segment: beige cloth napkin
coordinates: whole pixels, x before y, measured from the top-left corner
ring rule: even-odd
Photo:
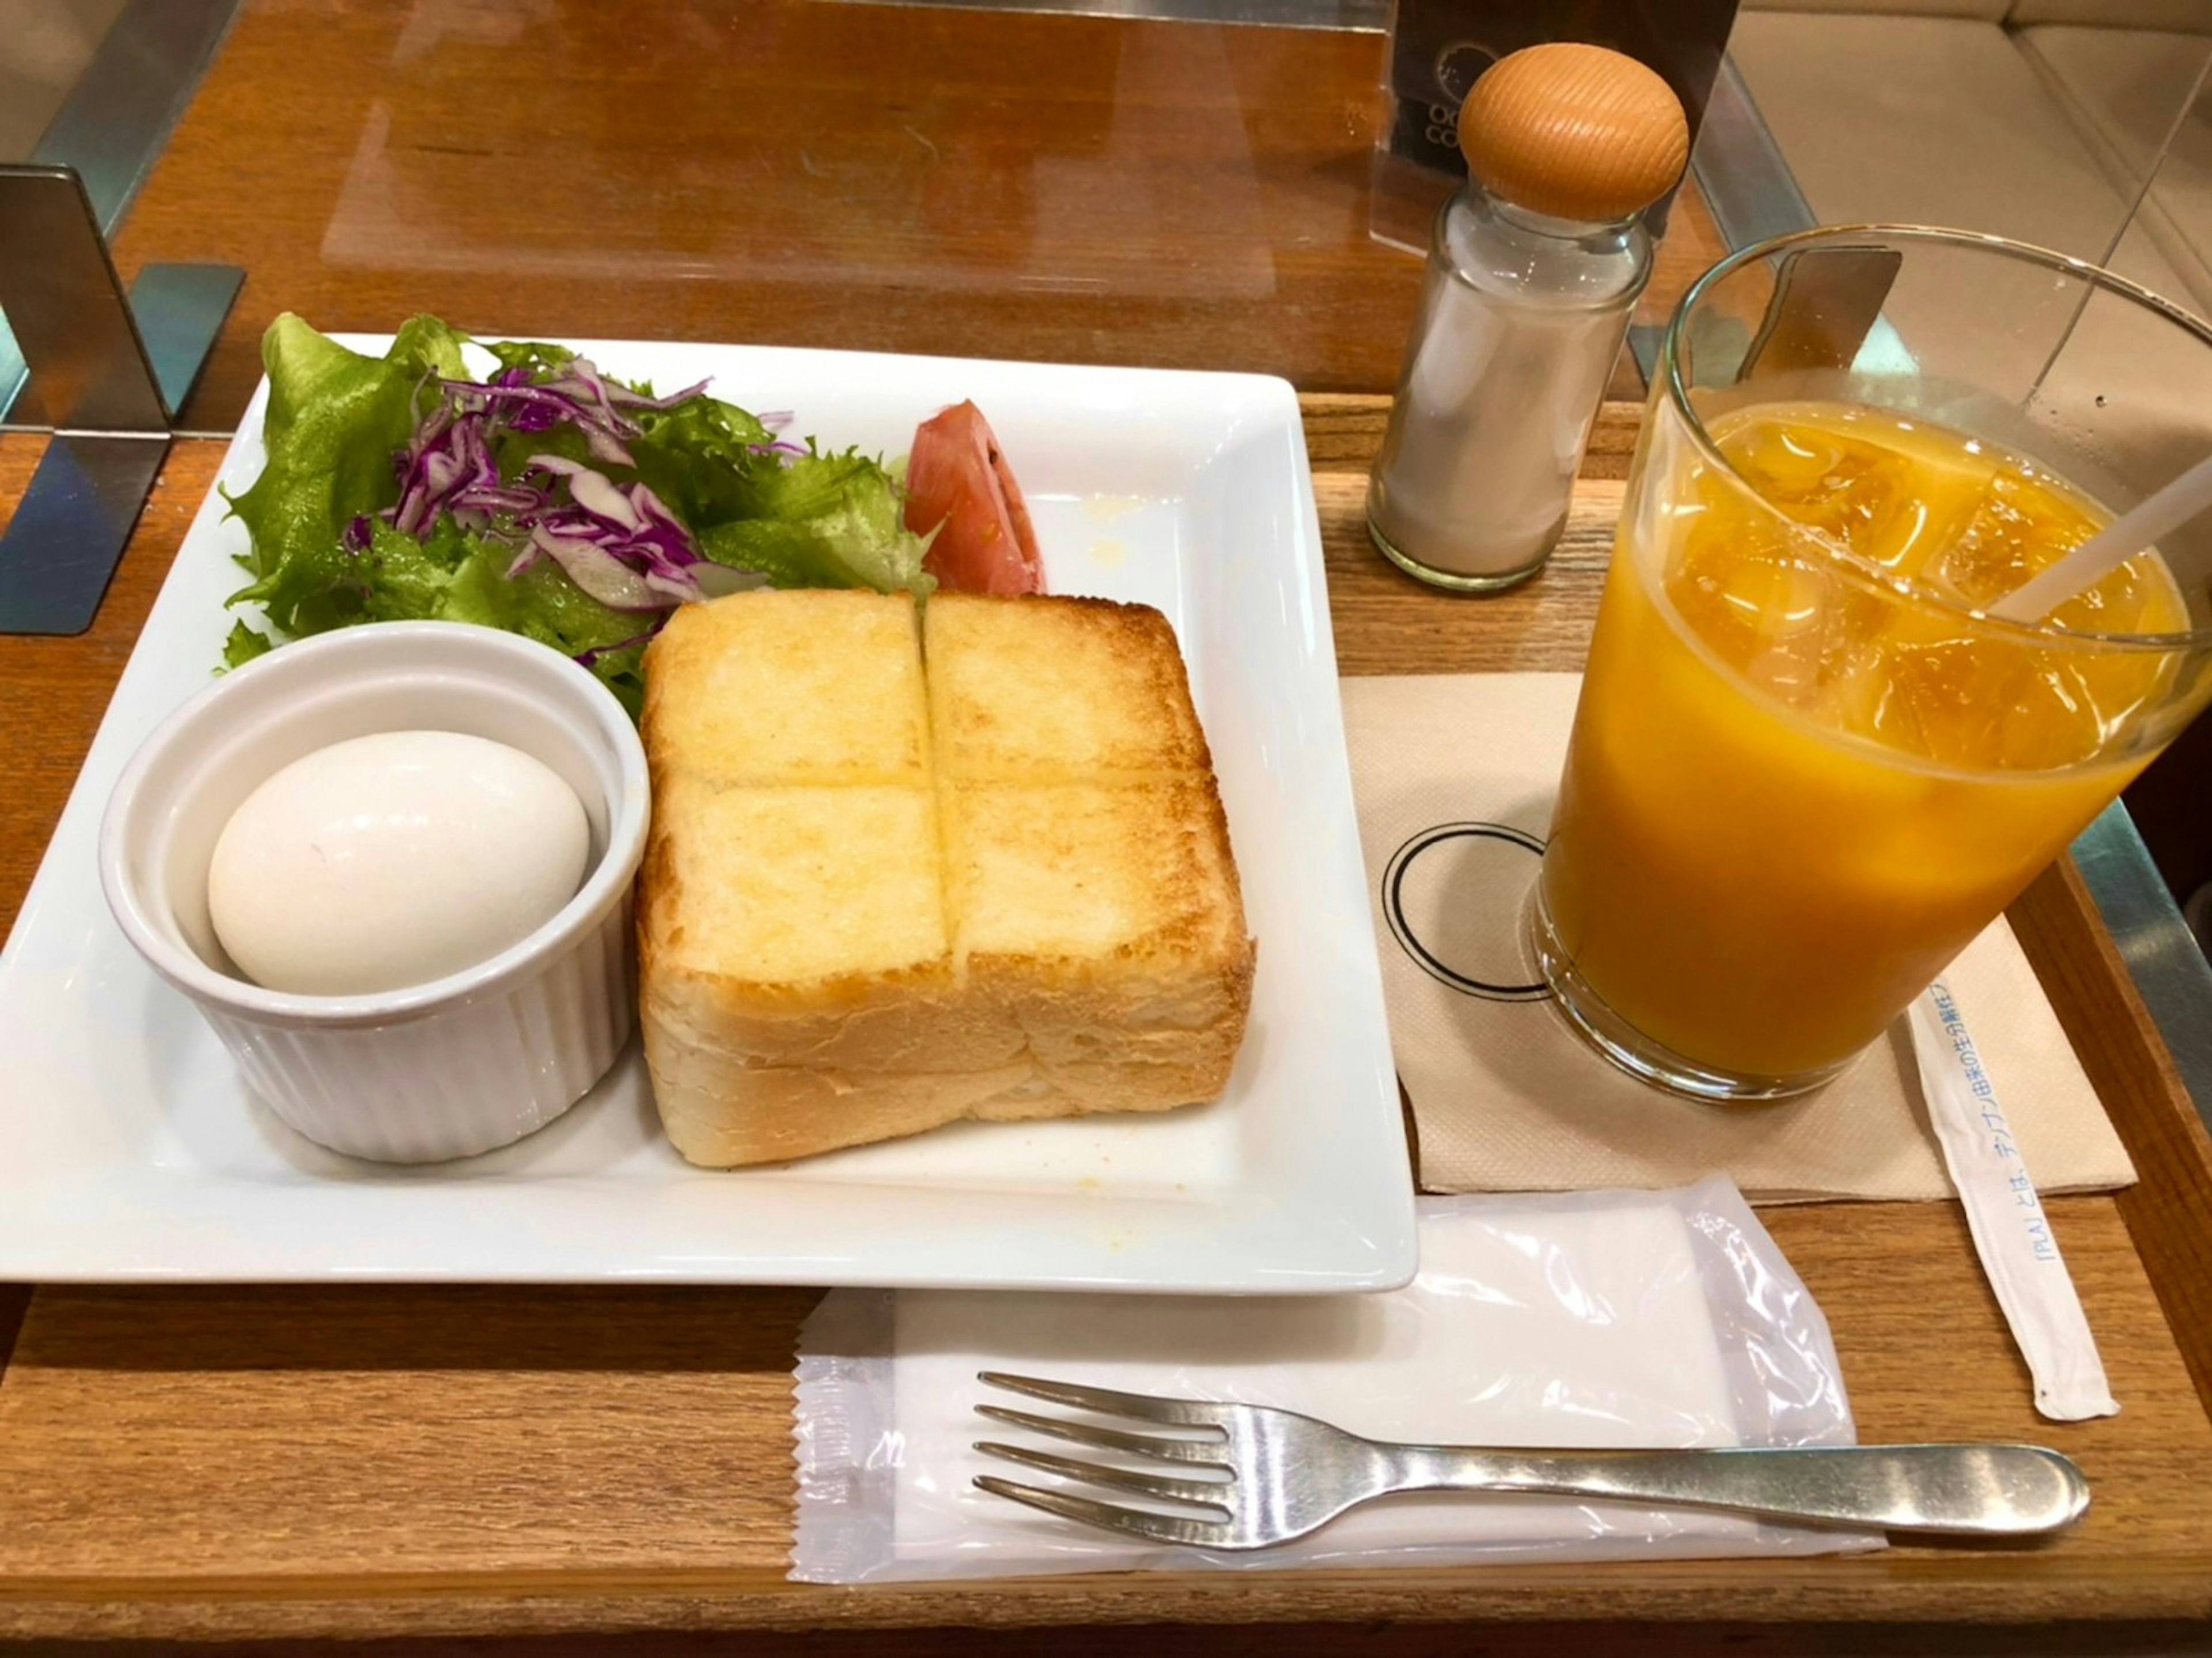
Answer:
[[[1537,867],[1580,680],[1575,674],[1504,674],[1345,679],[1343,691],[1351,762],[1395,1059],[1419,1126],[1420,1180],[1426,1189],[1450,1192],[1679,1186],[1721,1170],[1753,1200],[1945,1198],[1953,1191],[1926,1117],[1903,1021],[1835,1084],[1799,1100],[1758,1108],[1727,1110],[1675,1097],[1633,1080],[1591,1054],[1547,1005],[1520,936],[1520,909]],[[2133,1183],[2135,1172],[2006,921],[2002,917],[1962,954],[1948,977],[2038,1186],[2046,1193],[2108,1189]]]

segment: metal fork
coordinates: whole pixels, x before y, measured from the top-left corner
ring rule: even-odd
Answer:
[[[982,1490],[1075,1521],[1152,1540],[1223,1550],[1257,1550],[1306,1535],[1358,1504],[1395,1492],[1443,1490],[1524,1492],[1736,1510],[1799,1521],[1898,1531],[2019,1536],[2058,1530],[2079,1520],[2088,1504],[2087,1482],[2070,1460],[2039,1446],[1995,1443],[1688,1450],[1527,1450],[1390,1443],[1363,1438],[1310,1417],[1272,1407],[1161,1398],[988,1371],[978,1377],[988,1385],[1093,1414],[1198,1433],[1144,1432],[981,1403],[978,1412],[992,1420],[1121,1456],[1180,1466],[1202,1478],[1086,1461],[1000,1442],[977,1442],[976,1450],[1068,1479],[1152,1500],[1167,1509],[1131,1506],[985,1475],[974,1481]]]

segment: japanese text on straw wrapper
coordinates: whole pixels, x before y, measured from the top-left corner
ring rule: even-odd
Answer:
[[[2035,1260],[2057,1263],[2059,1256],[2039,1197],[2020,1157],[2010,1126],[1996,1099],[1996,1090],[1983,1067],[1973,1039],[1966,1029],[1947,986],[1939,981],[1930,987],[1930,998],[1973,1097],[1992,1153],[2013,1165],[2007,1181],[2021,1210],[2020,1221],[2031,1242]]]

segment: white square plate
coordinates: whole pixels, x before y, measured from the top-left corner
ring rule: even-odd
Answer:
[[[896,456],[922,417],[967,397],[988,412],[1027,490],[1054,589],[1154,604],[1176,627],[1217,765],[1260,958],[1249,1035],[1224,1099],[1161,1116],[964,1126],[769,1169],[710,1173],[686,1166],[663,1139],[636,1048],[566,1117],[514,1147],[452,1164],[399,1169],[346,1160],[295,1136],[250,1094],[198,1015],[135,957],[103,905],[94,858],[99,817],[126,758],[158,721],[209,678],[228,629],[245,533],[215,494],[202,506],[133,653],[0,963],[0,1279],[647,1281],[1309,1293],[1396,1287],[1415,1267],[1413,1197],[1347,770],[1318,530],[1297,400],[1286,383],[1257,377],[664,343],[580,343],[603,369],[669,387],[712,374],[716,393],[754,410],[794,409],[793,433]],[[258,472],[263,386],[219,477],[234,493]]]

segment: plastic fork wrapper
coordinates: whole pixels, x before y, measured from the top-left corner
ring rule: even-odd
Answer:
[[[1847,1445],[1856,1438],[1832,1342],[1820,1310],[1732,1184],[1720,1176],[1680,1190],[1424,1198],[1419,1206],[1421,1270],[1408,1287],[1372,1295],[1278,1299],[950,1291],[833,1291],[805,1324],[795,1377],[797,1499],[793,1578],[836,1582],[1210,1567],[1243,1569],[1826,1552],[1880,1547],[1879,1536],[1729,1515],[1529,1495],[1431,1493],[1375,1501],[1301,1540],[1255,1553],[1149,1545],[1036,1512],[974,1487],[982,1473],[1048,1485],[1055,1479],[974,1450],[977,1439],[1023,1441],[1079,1455],[975,1414],[979,1402],[1051,1410],[986,1387],[976,1374],[988,1369],[1145,1393],[1296,1409],[1371,1438],[1442,1443],[1595,1448]]]

